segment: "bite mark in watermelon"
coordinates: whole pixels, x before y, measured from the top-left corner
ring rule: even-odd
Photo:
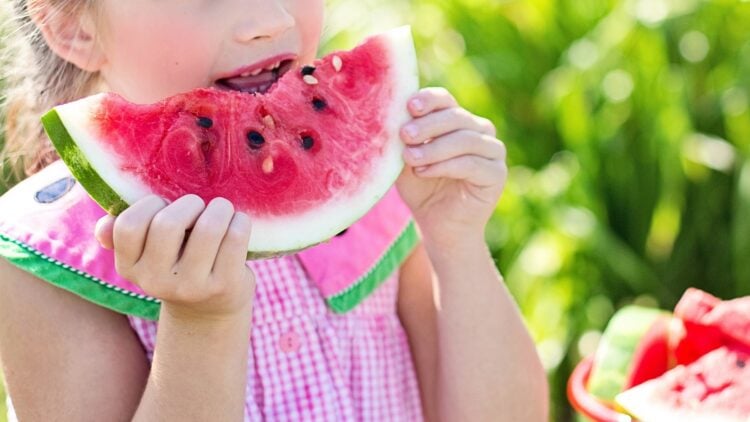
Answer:
[[[253,232],[247,251],[254,256],[268,256],[302,249],[329,239],[358,220],[388,191],[403,168],[403,145],[398,135],[400,127],[410,118],[405,103],[418,88],[417,63],[410,31],[406,26],[371,38],[351,51],[333,53],[309,66],[286,73],[263,95],[206,88],[178,95],[150,105],[135,105],[114,94],[101,94],[56,107],[43,117],[44,126],[61,157],[94,200],[112,214],[117,214],[139,199],[153,193],[171,201],[191,192],[207,202],[216,197],[228,198],[238,211],[246,212],[253,220]]]

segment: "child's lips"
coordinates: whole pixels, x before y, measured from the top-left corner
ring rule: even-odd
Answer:
[[[214,84],[219,88],[244,92],[249,93],[266,93],[274,83],[282,76],[292,68],[294,61],[287,59],[270,66],[265,69],[245,72],[239,75],[225,78],[218,79]]]
[[[233,90],[252,93],[259,92],[266,92],[270,86],[278,80],[279,73],[277,69],[272,71],[266,71],[254,76],[242,76],[218,80],[217,84],[222,85],[227,88]]]

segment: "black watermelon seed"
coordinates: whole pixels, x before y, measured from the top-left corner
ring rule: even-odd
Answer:
[[[313,148],[314,144],[314,140],[312,136],[307,135],[302,137],[302,145],[305,150],[309,150]]]
[[[340,232],[335,236],[338,237],[345,235],[347,233],[348,229],[344,229],[344,230]]]
[[[321,111],[327,107],[327,103],[323,100],[319,98],[314,98],[312,102],[313,106],[316,111]]]
[[[736,362],[736,366],[740,368],[744,368],[746,366],[746,362],[742,360],[738,359]]]
[[[311,75],[315,72],[316,68],[314,66],[310,66],[308,65],[303,67],[301,71],[302,75],[305,76]]]
[[[265,142],[264,138],[259,132],[255,131],[250,131],[247,135],[248,140],[251,148],[256,149],[260,148]]]
[[[207,129],[212,127],[213,124],[213,120],[207,117],[198,117],[197,119],[197,123],[199,126]]]

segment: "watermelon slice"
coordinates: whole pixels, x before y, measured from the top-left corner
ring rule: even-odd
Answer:
[[[248,248],[250,256],[261,257],[299,250],[332,238],[360,218],[388,191],[403,168],[403,145],[398,136],[400,127],[410,118],[406,108],[407,99],[418,90],[417,64],[410,29],[404,26],[370,38],[351,51],[334,53],[308,66],[288,71],[264,94],[207,88],[181,94],[150,105],[135,105],[114,94],[100,94],[54,108],[42,118],[46,131],[63,160],[90,195],[108,212],[117,214],[142,197],[154,193],[170,201],[192,192],[207,201],[223,196],[253,219],[254,225]]]
[[[661,421],[699,422],[750,422],[750,354],[745,350],[725,346],[710,352],[689,365],[679,365],[658,378],[639,385],[618,395],[616,401],[624,409],[633,416],[644,422]]]

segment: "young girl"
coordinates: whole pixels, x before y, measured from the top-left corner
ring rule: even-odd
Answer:
[[[152,420],[499,421],[543,421],[547,415],[546,378],[518,312],[494,266],[484,240],[484,228],[502,192],[506,176],[505,151],[491,123],[462,109],[445,89],[424,89],[404,104],[414,118],[402,130],[407,165],[393,193],[347,233],[308,251],[275,259],[245,262],[245,248],[253,222],[220,197],[207,204],[191,194],[169,204],[157,197],[146,197],[114,219],[95,207],[52,153],[37,124],[40,113],[56,104],[106,89],[143,104],[199,87],[218,86],[219,78],[232,78],[273,56],[289,54],[297,65],[313,61],[323,24],[324,0],[12,0],[28,47],[17,56],[20,78],[13,80],[7,104],[7,154],[23,158],[29,177],[0,199],[0,274],[0,355],[12,404],[20,420]],[[351,283],[360,294],[346,311],[333,311],[326,299],[325,282]],[[407,244],[410,224],[391,229],[388,222],[414,218],[421,237]],[[363,273],[370,287],[357,287]]]

